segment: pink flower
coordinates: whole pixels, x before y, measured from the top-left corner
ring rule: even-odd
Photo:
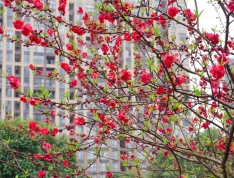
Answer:
[[[47,151],[52,148],[50,144],[46,142],[43,142],[42,147],[45,151]]]
[[[120,72],[120,79],[126,82],[131,79],[131,73],[128,71],[124,69]]]
[[[29,67],[31,70],[35,70],[35,66],[32,64],[30,64]]]
[[[36,130],[37,126],[37,123],[34,121],[30,121],[32,122],[28,122],[28,126],[30,130]]]
[[[27,101],[27,99],[23,96],[21,96],[20,99],[21,102],[26,103]]]
[[[29,36],[33,29],[31,25],[29,24],[27,24],[23,26],[21,32],[24,36]]]
[[[77,85],[78,83],[76,79],[75,79],[71,81],[70,84],[72,87],[78,86]]]
[[[77,12],[77,13],[82,14],[84,13],[84,11],[80,6]]]
[[[54,32],[50,27],[47,31],[47,33],[51,36],[53,36]]]
[[[64,160],[63,163],[64,167],[68,167],[68,166],[70,162],[68,160]]]
[[[85,34],[85,32],[84,28],[77,26],[72,26],[71,28],[71,32],[72,31],[78,35],[81,36]]]
[[[50,117],[55,117],[55,110],[52,110],[50,114],[52,116]]]
[[[47,128],[42,128],[40,132],[42,133],[40,134],[47,135],[48,135],[49,132]]]
[[[177,15],[179,11],[177,7],[172,7],[168,8],[168,15],[172,18],[173,18]]]
[[[141,82],[145,84],[149,83],[151,80],[151,75],[149,73],[143,72],[140,77]]]
[[[163,62],[166,67],[167,68],[171,68],[175,60],[175,55],[166,54],[163,59]]]
[[[13,22],[14,27],[18,30],[21,30],[23,28],[24,22],[20,20],[17,20]]]
[[[46,176],[46,172],[42,170],[41,169],[38,173],[38,178],[45,178]]]
[[[78,126],[80,125],[84,125],[85,119],[83,117],[79,117],[74,119],[74,124]]]
[[[74,129],[70,129],[70,135],[74,135],[75,132]]]
[[[42,10],[44,5],[42,4],[44,3],[39,0],[35,0],[34,2],[35,8],[39,9],[37,10]]]
[[[107,44],[103,44],[101,49],[104,55],[106,55],[109,50],[109,48]]]
[[[229,11],[233,12],[234,10],[234,0],[231,0],[228,4],[227,9],[228,7]]]
[[[107,172],[106,173],[106,178],[113,178],[113,173],[109,171]]]
[[[220,65],[214,65],[210,70],[210,72],[212,76],[214,79],[214,80],[218,80],[222,78],[225,74],[226,72],[224,66]]]
[[[14,76],[8,76],[7,78],[10,83],[10,85],[13,90],[17,90],[20,86],[20,84],[19,79]]]

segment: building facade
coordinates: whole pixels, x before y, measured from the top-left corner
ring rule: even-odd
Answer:
[[[75,99],[79,93],[67,84],[56,82],[44,76],[49,72],[58,68],[58,64],[62,62],[69,62],[68,59],[61,57],[55,56],[52,49],[39,46],[34,46],[26,47],[19,43],[13,43],[5,38],[0,38],[0,70],[5,72],[9,75],[13,75],[20,79],[22,89],[25,93],[30,89],[35,92],[40,90],[40,85],[47,89],[52,93],[51,98],[52,101],[60,101],[64,96],[64,91],[70,91],[70,102],[75,101]],[[0,78],[0,103],[2,106],[0,110],[0,115],[1,119],[7,118],[11,112],[12,117],[19,117],[23,119],[33,119],[39,121],[45,120],[45,116],[35,109],[28,103],[24,104],[19,101],[20,94],[12,90],[8,81],[4,78]],[[112,146],[104,148],[103,158],[89,168],[89,174],[93,177],[101,178],[105,177],[106,166],[110,165],[112,171],[115,172],[125,170],[118,161],[122,146],[123,148],[125,143],[121,143],[115,140],[111,140],[107,143]],[[66,19],[73,24],[78,23],[82,26],[82,15],[77,13],[80,6],[87,12],[95,12],[95,3],[98,1],[90,0],[68,0]],[[0,22],[1,24],[10,36],[16,36],[24,40],[28,40],[28,38],[22,35],[19,31],[14,31],[13,22],[14,12],[10,9],[3,6],[2,1],[0,1],[0,8],[5,10],[3,15],[0,18]],[[121,58],[121,68],[127,65],[132,72],[134,65],[133,56],[133,45],[128,43],[124,43]],[[187,32],[186,28],[173,22],[172,23],[169,29],[169,34],[176,36],[176,42],[181,45],[184,39],[185,40]],[[84,166],[88,164],[87,161],[95,158],[94,152],[91,147],[88,151],[81,151],[77,153],[77,157],[78,163]],[[53,122],[61,128],[64,128],[66,124],[73,123],[73,119],[65,119],[56,115]],[[46,31],[47,27],[35,21],[31,18],[24,17],[23,19],[25,23],[33,24],[33,29],[41,29]],[[33,75],[29,68],[29,64],[33,64],[38,68],[42,69],[42,75]],[[91,44],[89,35],[84,35],[83,39],[86,44],[85,46],[80,46],[80,50],[88,52],[87,47]],[[77,109],[80,115],[89,116],[90,114],[82,104],[73,109]],[[65,37],[66,33],[64,25],[60,29],[61,38],[64,42],[64,44],[68,43],[69,39]],[[89,131],[89,127],[84,126],[80,127],[76,127],[75,133],[86,133]],[[58,1],[51,1],[50,7],[53,9],[55,14],[60,15],[57,9]],[[161,0],[160,9],[164,12],[166,12],[167,6],[167,0]],[[152,5],[156,7],[159,6],[159,0],[151,0]],[[139,4],[138,0],[127,0],[128,2],[132,2],[136,5]],[[58,108],[57,108],[55,113],[63,113],[64,111]],[[53,106],[43,106],[52,110]],[[71,135],[70,139],[76,139],[75,135]],[[63,75],[64,71],[59,69],[59,73]],[[65,132],[59,134],[70,134],[66,130]],[[177,19],[182,20],[182,18],[179,14]],[[96,135],[95,129],[91,134]],[[98,81],[101,86],[103,81]],[[184,6],[183,1],[181,1],[181,5]],[[96,175],[96,173],[101,173],[100,175]]]

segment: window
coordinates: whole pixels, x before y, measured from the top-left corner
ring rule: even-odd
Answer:
[[[33,82],[34,86],[34,87],[38,87],[43,86],[44,82],[44,79],[38,78],[34,78]]]
[[[74,4],[73,3],[69,3],[69,11],[74,11]]]
[[[30,73],[29,67],[25,66],[24,67],[24,75],[29,75]]]
[[[109,150],[102,150],[101,153],[101,159],[108,159],[109,158],[108,151]]]
[[[29,114],[28,113],[24,113],[23,118],[23,120],[27,120],[29,118]]]
[[[187,27],[183,25],[179,24],[178,25],[178,29],[181,30],[187,30]]]
[[[96,163],[95,163],[91,165],[89,169],[90,172],[96,172]]]
[[[112,149],[112,159],[114,160],[118,160],[118,159],[119,155],[118,157],[119,152],[117,151],[113,151]]]
[[[44,47],[40,46],[34,46],[34,51],[37,52],[44,52]]]
[[[187,127],[190,126],[190,122],[187,120],[183,120],[183,126]]]
[[[11,101],[6,101],[5,106],[6,110],[11,110],[12,106],[11,108]]]
[[[50,6],[49,4],[50,9],[56,9],[56,2],[54,1],[50,1]]]
[[[24,106],[24,110],[29,110],[29,103],[26,103],[22,106]]]
[[[55,64],[55,57],[53,56],[48,56],[46,57],[47,63],[48,64]]]
[[[8,62],[12,62],[12,54],[11,53],[7,53],[6,56],[6,61]]]
[[[100,163],[100,171],[106,171],[106,167],[110,164],[108,163]]]
[[[14,109],[19,111],[20,109],[20,102],[16,101],[14,103]]]
[[[21,62],[21,55],[19,54],[15,54],[15,62]]]
[[[77,133],[78,131],[78,135],[79,134],[83,133],[83,129],[84,131],[83,126],[78,126]]]
[[[112,140],[112,148],[118,148],[119,143],[115,140]]]
[[[24,54],[24,63],[28,63],[26,64],[30,63],[30,55],[28,54]]]
[[[12,9],[8,8],[7,9],[7,16],[13,16],[13,12]]]
[[[78,158],[79,160],[83,160],[84,158],[84,151],[78,151]]]
[[[10,88],[6,88],[6,97],[11,97],[12,93],[12,89]]]
[[[16,75],[20,75],[21,71],[21,67],[19,66],[15,66],[15,73]]]
[[[7,27],[13,27],[13,22],[12,18],[7,18]]]
[[[170,24],[170,30],[175,30],[175,24],[176,23],[172,22]]]
[[[42,114],[36,113],[33,114],[33,119],[37,121],[42,121],[43,119],[41,115]]]
[[[47,79],[46,82],[46,86],[51,87],[55,87],[55,81],[53,80]]]
[[[12,50],[13,46],[12,42],[7,41],[7,50]]]
[[[96,158],[95,152],[94,151],[90,151],[89,153],[88,151],[88,159],[90,159],[91,160]]]
[[[112,171],[117,172],[119,169],[119,163],[112,163]]]
[[[34,63],[37,64],[44,64],[44,56],[34,56]]]
[[[94,12],[94,5],[90,4],[86,4],[85,7],[85,11],[90,12]]]
[[[179,33],[178,35],[179,37],[180,42],[181,41],[186,40],[186,34],[184,33]]]
[[[12,66],[7,65],[6,67],[6,71],[8,75],[12,75]]]

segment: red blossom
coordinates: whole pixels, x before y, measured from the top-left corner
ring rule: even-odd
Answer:
[[[32,64],[30,64],[29,67],[31,70],[35,70],[35,66]]]
[[[24,22],[20,20],[17,20],[13,22],[14,27],[18,30],[21,30],[23,28],[24,24]]]
[[[137,42],[139,42],[141,39],[141,34],[140,36],[139,32],[136,32],[136,31],[132,33],[132,39]]]
[[[211,67],[210,72],[212,76],[214,79],[215,80],[219,80],[224,77],[224,76],[226,72],[224,66],[220,65],[215,65]]]
[[[27,101],[26,97],[22,96],[21,95],[20,100],[21,102],[26,103]]]
[[[70,85],[73,87],[77,86],[78,82],[75,78],[74,81],[73,79],[70,83]]]
[[[21,33],[25,36],[29,36],[33,29],[31,25],[29,24],[25,24],[22,28]]]
[[[42,148],[46,151],[50,150],[52,147],[49,143],[45,142],[42,143]]]
[[[106,173],[106,178],[113,178],[113,173],[109,171],[107,172]]]
[[[129,80],[131,80],[131,73],[128,71],[124,69],[120,72],[120,79],[126,82]]]
[[[167,69],[168,67],[169,69],[172,68],[173,64],[175,61],[175,54],[170,55],[172,54],[166,54],[163,59],[163,62]]]
[[[42,128],[40,132],[41,132],[42,135],[48,135],[49,131],[47,128]]]
[[[69,167],[67,166],[71,163],[67,160],[63,160],[63,163],[64,167]]]
[[[205,31],[204,35],[213,45],[217,45],[219,42],[219,34],[216,33],[214,34],[206,32]]]
[[[79,7],[77,13],[82,14],[84,13],[84,11],[82,7]]]
[[[42,170],[41,170],[39,171],[38,172],[38,178],[45,178],[46,176],[46,172]]]
[[[73,26],[69,29],[78,35],[81,36],[85,34],[85,31],[83,27],[77,26]]]
[[[28,122],[28,126],[30,130],[36,130],[37,126],[37,123],[34,121],[30,121],[32,122]]]
[[[109,50],[109,48],[107,44],[103,44],[101,49],[104,55],[106,55]]]
[[[178,8],[176,7],[172,7],[168,8],[168,15],[172,18],[174,18],[179,12]]]
[[[79,126],[84,125],[85,121],[86,120],[82,117],[79,117],[74,119],[74,124],[78,126],[81,125]]]
[[[14,76],[8,76],[7,78],[10,83],[10,86],[13,90],[17,90],[20,86],[20,84],[19,79]]]
[[[50,27],[48,30],[47,28],[47,33],[51,36],[53,36],[54,32]]]
[[[205,129],[207,129],[209,127],[210,123],[211,122],[206,121],[208,122],[203,122],[201,127]]]
[[[141,82],[145,84],[149,83],[151,80],[151,75],[149,73],[143,72],[140,77]]]
[[[39,0],[35,0],[34,3],[34,7],[38,9],[38,10],[42,10],[44,6],[43,2],[42,2]]]
[[[229,11],[233,12],[234,10],[234,0],[231,0],[228,4],[227,9],[228,7]]]

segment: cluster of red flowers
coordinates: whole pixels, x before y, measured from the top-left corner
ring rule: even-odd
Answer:
[[[33,137],[37,134],[35,133],[39,133],[43,135],[46,135],[51,134],[49,135],[54,136],[60,131],[56,128],[52,129],[54,130],[49,131],[48,128],[43,128],[34,121],[30,121],[29,123],[28,121],[29,132],[30,130],[30,136]]]
[[[174,18],[179,12],[178,8],[176,7],[172,7],[168,8],[168,15],[172,18]]]
[[[233,12],[234,10],[234,0],[230,0],[230,2],[229,2],[227,7],[229,10],[229,11]]]
[[[206,32],[205,31],[204,35],[213,45],[217,45],[219,42],[219,34],[216,33],[214,34]]]
[[[66,10],[67,0],[59,0],[58,12],[59,11],[63,14],[61,15],[65,15],[66,11],[64,10]]]
[[[14,21],[13,24],[14,26],[17,30],[21,30],[21,33],[25,36],[29,36],[30,34],[33,30],[32,26],[29,24],[24,24],[24,22],[18,19],[19,20]]]
[[[10,83],[10,85],[13,90],[17,90],[20,86],[20,84],[19,79],[14,76],[8,76],[7,78]]]

